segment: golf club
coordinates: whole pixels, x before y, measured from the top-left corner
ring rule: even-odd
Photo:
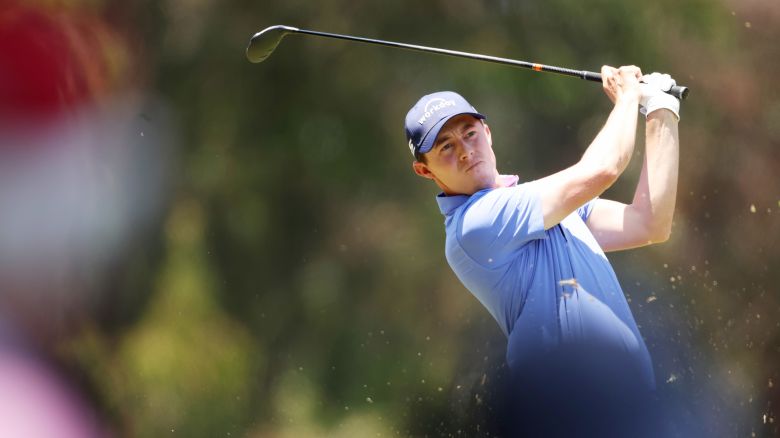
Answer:
[[[385,46],[479,60],[529,69],[539,72],[549,72],[572,76],[591,81],[601,83],[602,79],[600,73],[581,70],[576,70],[511,59],[437,48],[402,43],[352,36],[308,30],[282,25],[275,25],[267,28],[253,35],[246,50],[246,56],[251,63],[259,63],[268,58],[276,48],[286,34],[295,33],[360,42]],[[682,100],[686,98],[689,91],[688,87],[677,85],[666,92]]]

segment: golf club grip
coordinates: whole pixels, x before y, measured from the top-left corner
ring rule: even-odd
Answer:
[[[680,100],[683,100],[687,98],[689,91],[688,87],[679,85],[674,85],[670,90],[665,92],[674,96]],[[593,72],[586,71],[582,71],[578,76],[584,79],[591,81],[598,82],[602,82],[601,74]]]

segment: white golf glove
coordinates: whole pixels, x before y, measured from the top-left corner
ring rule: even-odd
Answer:
[[[679,121],[680,101],[672,95],[665,92],[676,86],[676,81],[667,74],[662,74],[654,72],[648,75],[644,75],[640,80],[641,97],[640,100],[640,113],[646,116],[659,109],[667,109],[673,112]]]

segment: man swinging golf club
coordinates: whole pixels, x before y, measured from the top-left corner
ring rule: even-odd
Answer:
[[[513,398],[520,430],[549,435],[572,433],[602,435],[619,434],[636,425],[635,412],[656,388],[651,360],[615,274],[604,253],[666,241],[671,231],[678,174],[679,100],[666,92],[677,83],[669,76],[656,73],[643,76],[639,68],[632,66],[616,68],[604,66],[601,70],[604,91],[614,105],[604,125],[578,162],[550,176],[518,185],[518,177],[498,174],[491,131],[483,116],[460,95],[446,91],[423,96],[406,115],[405,126],[415,173],[434,182],[443,192],[436,198],[445,220],[447,261],[464,286],[486,307],[508,339],[507,360],[513,379]],[[633,154],[638,110],[646,117],[646,151],[641,175],[631,205],[599,198],[621,175]]]

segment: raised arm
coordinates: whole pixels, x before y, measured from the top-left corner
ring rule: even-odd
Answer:
[[[553,227],[576,209],[602,193],[613,184],[626,167],[633,153],[637,122],[637,112],[640,96],[639,80],[642,72],[634,66],[616,68],[605,66],[601,69],[604,91],[615,105],[604,126],[578,162],[574,165],[550,176],[538,180],[545,230]]]
[[[612,251],[632,248],[665,241],[670,235],[675,204],[678,175],[679,153],[678,120],[679,102],[667,100],[669,95],[659,94],[660,104],[651,102],[648,108],[646,131],[646,151],[642,170],[632,203],[628,205],[619,202],[601,199],[596,202],[588,219],[587,225],[604,251]]]

